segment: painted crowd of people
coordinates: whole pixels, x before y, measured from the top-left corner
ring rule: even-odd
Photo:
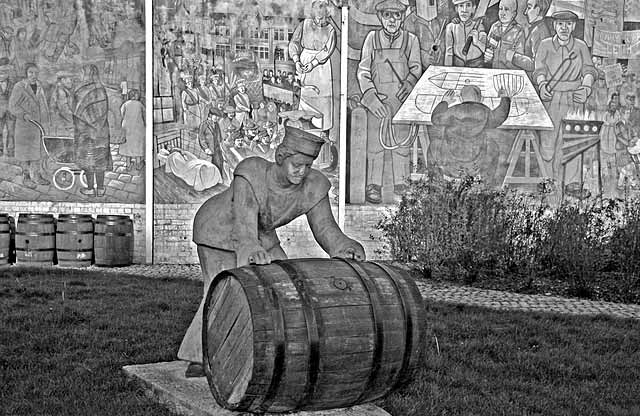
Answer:
[[[626,71],[622,85],[607,85],[601,59],[593,56],[585,41],[576,36],[576,27],[581,17],[569,10],[557,10],[547,19],[552,0],[527,0],[525,10],[518,11],[518,0],[501,0],[497,6],[497,20],[488,25],[484,10],[480,13],[478,0],[450,0],[450,8],[443,12],[429,2],[414,1],[408,6],[400,0],[384,0],[376,4],[375,8],[381,27],[368,33],[363,44],[357,74],[361,94],[360,103],[368,110],[366,201],[380,204],[384,152],[391,152],[394,191],[402,191],[404,179],[409,175],[410,146],[384,146],[385,142],[394,144],[407,135],[408,126],[396,125],[390,130],[387,124],[427,68],[432,65],[458,67],[524,70],[537,92],[554,126],[553,130],[540,132],[541,170],[559,186],[563,177],[566,184],[564,191],[579,198],[585,197],[586,191],[576,186],[581,174],[577,159],[562,165],[562,121],[572,117],[597,119],[605,122],[605,126],[619,122],[614,129],[603,129],[603,134],[616,136],[602,139],[601,152],[606,155],[601,161],[606,182],[614,183],[605,194],[614,197],[624,176],[628,180],[634,158],[628,149],[634,148],[638,135],[635,104],[630,104],[625,95],[636,96],[635,73]],[[459,149],[471,141],[456,133],[472,131],[485,123],[485,111],[467,112],[467,117],[456,118],[457,126],[443,126],[445,137],[442,141],[451,143],[449,148],[439,154],[438,140],[431,142],[432,164],[438,165],[440,156],[462,151],[461,161],[467,160],[471,173],[492,176],[499,158],[489,155],[490,136],[484,145],[473,142],[473,146],[484,151],[482,164],[469,155],[470,148]],[[438,120],[449,120],[452,114],[438,114]],[[527,24],[521,24],[518,13],[523,13]],[[475,141],[484,135],[475,135],[470,140]],[[476,96],[467,91],[466,98]],[[625,116],[620,108],[626,105]],[[635,181],[639,175],[635,166]],[[592,165],[591,155],[587,164]],[[462,110],[451,108],[449,112]]]
[[[87,186],[80,189],[80,193],[87,196],[105,196],[105,173],[112,169],[111,134],[109,123],[109,93],[101,80],[98,67],[93,64],[86,64],[77,72],[62,70],[57,72],[55,84],[49,84],[41,80],[39,67],[34,63],[26,63],[24,77],[15,83],[10,61],[6,58],[0,58],[0,129],[5,139],[0,141],[0,154],[20,166],[22,170],[22,185],[33,190],[39,185],[51,185],[51,172],[47,171],[47,160],[54,157],[54,162],[74,162],[85,174]],[[129,169],[134,165],[140,169],[144,153],[144,139],[145,135],[144,106],[140,100],[140,92],[136,89],[130,89],[121,108],[123,141],[120,147],[120,154],[127,158]],[[52,154],[53,148],[47,149],[44,137],[58,137],[67,144],[56,147],[56,151],[63,151],[72,154]]]

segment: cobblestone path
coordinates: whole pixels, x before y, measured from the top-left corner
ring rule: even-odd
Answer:
[[[418,280],[417,284],[423,296],[427,300],[484,307],[503,310],[513,310],[535,312],[546,312],[577,315],[605,315],[614,317],[640,319],[640,305],[593,301],[542,295],[529,295],[444,284],[434,284]],[[128,267],[118,268],[92,268],[92,269],[116,273],[127,273],[158,278],[183,278],[197,280],[201,279],[199,265],[133,265]]]

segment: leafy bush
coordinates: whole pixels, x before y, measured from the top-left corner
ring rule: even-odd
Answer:
[[[566,289],[566,294],[593,298],[597,289],[592,282],[602,280],[593,275],[604,273],[623,273],[625,285],[640,285],[640,199],[614,200],[597,200],[587,203],[550,205],[546,200],[546,187],[538,194],[528,194],[507,190],[501,190],[486,186],[476,178],[467,176],[455,181],[425,180],[410,183],[398,206],[379,223],[393,258],[423,271],[425,275],[449,276],[468,285],[481,279],[497,281],[518,279],[520,288],[530,288],[534,280],[543,278],[555,282]],[[632,288],[633,295],[624,298],[640,301],[640,287]]]

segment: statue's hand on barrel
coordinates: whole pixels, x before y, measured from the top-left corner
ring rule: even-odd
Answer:
[[[335,253],[334,257],[350,259],[361,261],[365,261],[366,257],[364,249],[360,243],[354,240],[350,240],[349,244],[344,247]]]
[[[242,247],[236,251],[237,263],[237,267],[245,266],[251,264],[255,264],[262,265],[271,263],[272,259],[269,253],[262,247],[258,245],[247,245]]]

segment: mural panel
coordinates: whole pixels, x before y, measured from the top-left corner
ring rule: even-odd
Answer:
[[[535,192],[551,183],[551,200],[615,197],[637,192],[640,185],[636,152],[640,123],[636,106],[639,26],[626,1],[617,0],[606,7],[595,1],[563,0],[355,0],[348,2],[348,48],[341,52],[341,2],[324,0],[308,2],[235,1],[155,1],[154,129],[156,201],[169,203],[201,201],[225,188],[238,161],[249,156],[271,157],[286,125],[298,125],[326,139],[327,144],[316,165],[337,182],[340,76],[347,76],[347,202],[377,204],[396,202],[410,178],[435,177],[449,180],[471,174],[494,186]],[[339,74],[340,54],[346,53],[347,74]]]
[[[0,159],[0,197],[4,200],[83,201],[138,203],[144,202],[144,108],[140,97],[144,97],[144,2],[140,0],[123,1],[109,0],[2,0],[0,4]]]
[[[551,181],[554,200],[569,198],[615,197],[638,192],[640,185],[638,158],[640,120],[636,102],[638,57],[635,18],[623,0],[605,6],[595,1],[507,0],[365,0],[349,2],[349,73],[350,164],[347,199],[351,203],[389,204],[400,197],[406,179],[430,176],[450,180],[465,175],[479,176],[490,185],[533,191]]]
[[[229,187],[236,164],[248,157],[257,156],[273,160],[275,149],[283,138],[285,126],[302,128],[324,139],[326,143],[314,166],[329,176],[334,186],[330,194],[337,198],[337,142],[339,137],[340,33],[340,9],[330,1],[192,1],[154,1],[154,159],[155,203],[184,203],[201,202]]]

